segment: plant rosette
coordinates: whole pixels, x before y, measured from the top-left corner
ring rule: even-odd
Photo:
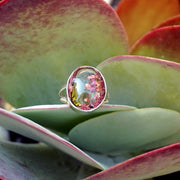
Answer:
[[[10,111],[4,108],[0,108],[0,126],[24,136],[40,142],[35,144],[28,144],[6,141],[6,132],[2,129],[0,145],[0,178],[14,180],[65,179],[110,180],[137,180],[151,178],[180,170],[180,103],[180,23],[179,0],[150,1],[142,0],[122,0],[115,10],[103,0],[2,0],[0,4],[0,25],[0,96],[15,108]],[[92,66],[102,73],[106,82],[108,90],[108,104],[103,104],[96,110],[92,112],[79,112],[72,110],[70,106],[60,103],[58,93],[60,88],[66,83],[70,73],[80,66]]]

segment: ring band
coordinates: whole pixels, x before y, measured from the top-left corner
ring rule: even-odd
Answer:
[[[107,88],[105,80],[103,76],[100,71],[93,67],[89,66],[82,66],[80,67],[79,67],[73,71],[68,79],[67,83],[59,92],[59,94],[61,102],[69,104],[72,108],[78,111],[85,112],[91,112],[95,110],[100,107],[103,103],[107,102]]]

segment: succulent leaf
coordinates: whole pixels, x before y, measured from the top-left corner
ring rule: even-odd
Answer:
[[[132,0],[134,1],[127,0],[123,0],[122,2],[121,0],[116,10],[119,16],[122,21],[128,35],[130,45],[133,45],[138,39],[149,31],[163,21],[171,17],[179,14],[179,10],[180,6],[178,0],[165,0],[161,1],[153,0],[149,1],[145,0]]]
[[[5,152],[2,152],[1,148],[0,151],[0,179],[3,180],[10,179],[27,180],[38,180],[38,179],[34,173],[27,167],[26,166],[26,165],[14,160],[11,156],[11,155]]]
[[[125,180],[133,180],[146,179],[166,174],[177,171],[179,170],[180,162],[180,156],[179,158],[180,150],[180,143],[176,143],[176,144],[171,145],[158,149],[149,152],[128,160],[128,161],[121,163],[120,164],[101,172],[90,177],[85,179],[86,180],[120,180],[118,179]]]
[[[89,151],[96,152],[104,154],[117,155],[122,152],[137,152],[150,150],[156,148],[177,142],[179,141],[180,135],[180,113],[173,111],[164,109],[156,108],[146,108],[144,109],[139,109],[128,111],[110,113],[102,116],[91,119],[80,124],[76,126],[70,131],[69,135],[70,141],[80,147]]]
[[[70,105],[42,105],[29,107],[21,108],[14,110],[13,112],[27,118],[32,120],[37,123],[43,126],[59,131],[63,133],[68,133],[70,129],[71,129],[76,125],[93,117],[96,117],[105,114],[117,111],[126,111],[134,109],[136,109],[135,107],[119,105],[109,105],[105,104],[107,105],[102,105],[99,109],[91,113],[78,113],[72,110],[69,106]]]
[[[59,89],[66,83],[65,81],[73,70],[79,66],[84,65],[90,65],[95,66],[105,59],[117,55],[125,54],[128,51],[127,38],[121,23],[115,12],[107,3],[102,0],[59,0],[8,0],[0,5],[0,11],[0,40],[0,85],[0,93],[3,98],[16,107],[21,107],[40,104],[55,104],[59,103],[58,96]]]
[[[167,60],[175,61],[176,62],[180,62],[180,25],[177,25],[173,26],[169,26],[156,29],[147,34],[141,39],[136,43],[132,49],[131,54],[136,55],[146,56],[164,59]]]
[[[150,178],[179,170],[180,164],[180,143],[176,143],[180,138],[180,86],[179,82],[180,76],[180,18],[179,11],[180,5],[179,0],[148,1],[144,0],[122,0],[117,8],[117,13],[103,0],[0,0],[0,85],[0,96],[17,108],[11,112],[0,108],[0,126],[40,142],[36,144],[21,144],[4,141],[0,140],[0,179],[36,180],[67,179],[82,179],[103,169],[103,171],[86,179],[87,180],[136,180]],[[58,91],[66,82],[71,72],[76,68],[83,65],[97,66],[105,77],[109,93],[109,105],[103,105],[97,110],[92,113],[76,113],[67,105],[51,105],[59,104]],[[130,55],[123,55],[129,53],[127,37],[121,19],[129,37],[129,44],[134,45],[131,49]],[[45,144],[52,146],[48,148]]]
[[[101,169],[106,169],[112,166],[128,159],[134,156],[134,154],[130,154],[129,152],[119,154],[119,156],[114,158],[105,155],[101,155],[91,152],[86,152],[81,150],[71,143],[65,139],[59,136],[59,132],[57,131],[54,133],[44,128],[38,124],[35,123],[28,119],[3,109],[0,109],[0,125],[8,129],[23,135],[30,138],[43,142],[60,150],[79,160],[96,168]],[[102,107],[102,112],[107,108],[115,111],[120,110],[120,111],[125,110],[125,107],[121,106],[111,105],[106,105],[103,109]],[[39,106],[35,107],[36,111],[38,108],[42,109],[47,108],[47,106],[41,107],[43,106]]]
[[[116,104],[120,104],[132,106],[140,108],[145,107],[163,107],[161,108],[176,110],[180,112],[180,93],[180,86],[179,82],[180,76],[180,64],[177,63],[153,58],[136,56],[117,56],[119,57],[114,57],[102,63],[98,66],[105,78],[109,92],[109,103]]]
[[[0,179],[27,180],[59,180],[60,176],[64,180],[73,180],[76,176],[78,180],[81,170],[82,163],[67,155],[62,152],[60,152],[56,149],[47,146],[43,144],[27,145],[16,143],[4,142],[0,142]],[[85,166],[86,171],[83,172],[85,177],[92,175],[93,173],[97,173],[98,171],[97,169],[82,165]]]
[[[180,15],[176,15],[178,16],[172,17],[170,18],[158,25],[156,28],[159,28],[169,26],[180,25]]]
[[[81,150],[74,145],[47,129],[46,129],[38,124],[35,123],[28,119],[11,112],[5,110],[0,108],[0,126],[1,126],[7,129],[23,135],[25,136],[50,145],[68,154],[85,163],[100,169],[104,169],[101,165],[101,164],[96,161]]]

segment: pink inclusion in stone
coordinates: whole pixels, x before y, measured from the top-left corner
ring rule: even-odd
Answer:
[[[92,67],[86,66],[82,66],[74,71],[71,75],[68,81],[68,97],[73,106],[77,109],[84,111],[91,111],[97,108],[104,101],[106,94],[106,85],[104,79],[99,71]]]

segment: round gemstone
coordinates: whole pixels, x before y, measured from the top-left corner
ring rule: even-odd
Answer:
[[[105,98],[106,94],[106,85],[103,77],[100,72],[96,69],[92,67],[86,66],[82,66],[74,71],[71,75],[68,81],[67,88],[67,94],[70,101],[71,105],[77,109],[84,111],[91,111],[95,109],[101,105]]]

